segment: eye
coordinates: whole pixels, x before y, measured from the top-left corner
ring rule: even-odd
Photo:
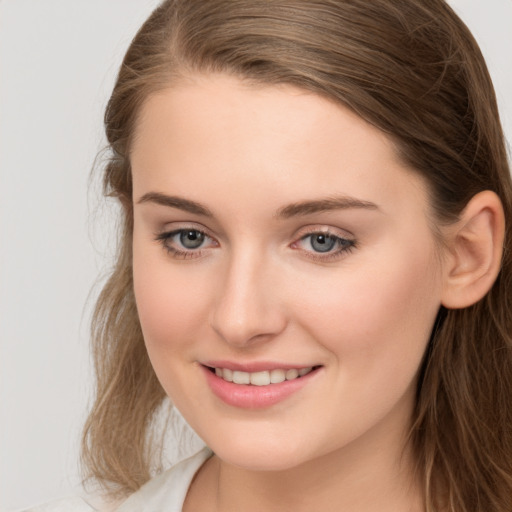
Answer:
[[[163,233],[157,235],[156,240],[160,242],[166,251],[170,253],[173,257],[182,259],[193,258],[201,256],[202,250],[211,247],[215,247],[218,245],[216,241],[201,230],[190,228],[185,228]]]
[[[308,235],[309,243],[314,251],[317,252],[323,253],[331,251],[336,245],[336,244],[339,239],[333,236],[327,234],[321,233],[316,234]]]
[[[198,249],[203,243],[205,239],[205,234],[197,230],[184,230],[175,235],[179,240],[179,242],[184,248],[189,249]]]
[[[356,244],[355,240],[344,238],[327,231],[317,231],[309,233],[302,237],[296,242],[292,244],[292,248],[300,249],[311,258],[325,261],[339,257],[344,253],[353,249]]]

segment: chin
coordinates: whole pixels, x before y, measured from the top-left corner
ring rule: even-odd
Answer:
[[[254,439],[249,436],[227,436],[221,440],[216,442],[206,443],[221,460],[229,464],[243,469],[249,471],[284,471],[296,467],[305,462],[308,458],[307,454],[301,447],[302,443],[294,442],[292,438],[284,439],[280,437],[274,438],[259,435],[259,438]]]

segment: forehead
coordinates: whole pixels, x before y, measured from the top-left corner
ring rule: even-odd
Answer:
[[[412,195],[417,197],[411,203],[425,205],[425,187],[422,179],[400,162],[393,144],[387,136],[346,108],[312,93],[290,86],[250,86],[232,76],[198,76],[149,97],[140,113],[131,154],[135,195],[153,191],[171,191],[202,202],[207,194],[210,201],[215,201],[223,186],[237,193],[229,197],[229,203],[251,205],[264,203],[279,208],[281,203],[306,199],[312,196],[348,195],[383,204],[384,209],[391,208]]]

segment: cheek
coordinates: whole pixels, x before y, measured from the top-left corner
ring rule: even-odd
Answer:
[[[205,301],[208,294],[204,286],[208,281],[198,276],[193,280],[188,279],[189,273],[185,270],[175,269],[167,259],[165,253],[153,250],[145,250],[134,245],[133,269],[134,281],[134,289],[138,313],[146,345],[152,361],[155,352],[159,356],[163,356],[167,353],[171,354],[183,347],[189,345],[192,340],[197,339],[199,331],[204,327],[204,322],[200,322],[201,312],[206,311]]]
[[[367,369],[372,366],[389,369],[402,363],[406,357],[419,363],[425,349],[440,303],[440,283],[434,250],[430,247],[415,246],[411,245],[380,251],[370,258],[361,258],[358,263],[344,269],[336,279],[317,287],[313,283],[308,287],[310,291],[308,299],[301,306],[303,313],[302,323],[320,343],[338,358],[340,364],[345,364],[347,360],[358,361]]]

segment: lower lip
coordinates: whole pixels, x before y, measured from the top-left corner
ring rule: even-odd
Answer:
[[[213,393],[224,402],[229,405],[240,408],[249,409],[256,409],[265,408],[281,402],[307,385],[317,374],[320,368],[316,368],[306,375],[302,377],[276,384],[270,384],[265,386],[243,385],[228,382],[221,378],[204,366],[201,366],[209,386]]]

